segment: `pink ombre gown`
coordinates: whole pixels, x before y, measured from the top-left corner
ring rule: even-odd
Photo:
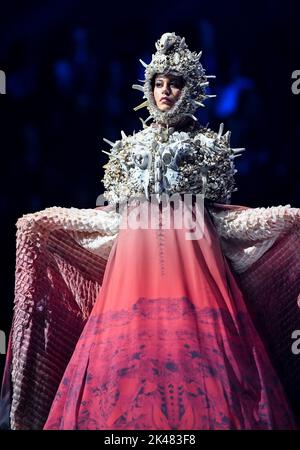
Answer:
[[[59,387],[44,429],[104,429],[108,430],[135,429],[159,430],[226,429],[292,429],[294,422],[279,381],[260,338],[247,311],[243,297],[228,264],[221,251],[219,239],[206,207],[204,208],[204,236],[194,240],[186,240],[186,229],[171,227],[167,229],[121,229],[111,251],[100,292]]]

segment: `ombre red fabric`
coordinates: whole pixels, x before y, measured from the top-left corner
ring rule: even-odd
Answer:
[[[221,250],[219,239],[206,208],[204,208],[204,232],[202,237],[192,240],[186,239],[186,228],[139,229],[121,228],[111,251],[99,294],[60,384],[44,429],[103,429],[107,430],[144,429],[150,430],[235,429],[294,429],[294,421],[281,386],[258,332],[252,322],[240,289]]]

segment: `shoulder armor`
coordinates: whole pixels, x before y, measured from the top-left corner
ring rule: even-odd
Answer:
[[[230,144],[230,131],[223,135],[223,123],[217,133],[203,126],[199,130],[191,132],[168,130],[160,128],[149,127],[131,136],[126,136],[122,132],[122,139],[112,144],[109,161],[105,167],[106,171],[103,180],[106,190],[103,195],[111,202],[115,203],[125,200],[129,197],[142,195],[148,198],[151,193],[159,196],[163,193],[171,194],[176,193],[184,193],[203,194],[209,200],[228,203],[235,188],[234,176],[236,172],[234,165],[234,159],[242,149],[231,149]]]

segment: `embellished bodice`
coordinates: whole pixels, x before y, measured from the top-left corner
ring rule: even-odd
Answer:
[[[232,149],[229,143],[230,131],[223,135],[223,124],[221,124],[218,134],[208,128],[200,127],[191,131],[178,131],[173,128],[167,128],[160,126],[150,126],[131,136],[127,136],[122,132],[122,139],[115,142],[112,146],[108,163],[104,166],[105,172],[102,180],[105,188],[104,197],[111,203],[119,203],[131,197],[145,196],[148,200],[151,195],[155,195],[159,199],[163,193],[170,195],[177,193],[202,194],[208,199],[219,202],[230,203],[231,194],[235,189],[234,175],[236,171],[233,160],[241,149]]]

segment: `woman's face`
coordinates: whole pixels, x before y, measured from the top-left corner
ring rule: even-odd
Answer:
[[[183,85],[181,78],[169,75],[161,75],[159,74],[155,76],[154,87],[153,93],[155,102],[159,110],[163,111],[167,111],[171,109],[174,105],[178,99],[181,93]]]

